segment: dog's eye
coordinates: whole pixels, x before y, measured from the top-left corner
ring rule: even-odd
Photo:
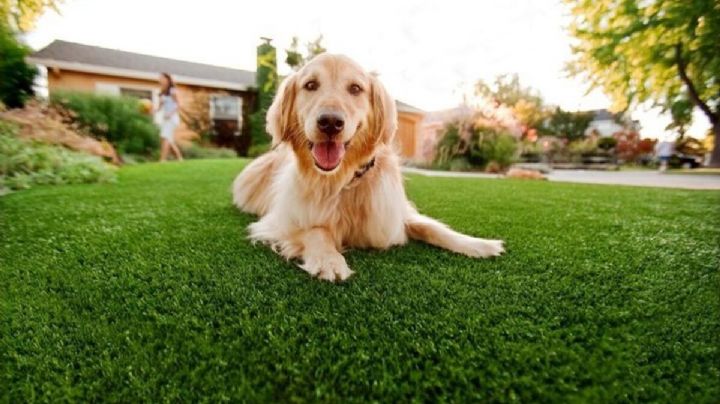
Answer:
[[[357,84],[352,84],[348,87],[348,91],[353,95],[357,95],[361,93],[363,91],[361,87]]]
[[[314,80],[310,80],[303,86],[306,90],[310,91],[314,91],[318,89],[319,85],[319,83],[318,82]]]

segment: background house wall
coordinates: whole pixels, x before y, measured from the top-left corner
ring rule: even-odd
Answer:
[[[47,77],[49,94],[60,90],[73,91],[79,91],[117,95],[121,94],[122,89],[149,91],[152,95],[153,105],[158,106],[160,87],[157,81],[151,80],[116,76],[54,68],[49,68]],[[253,93],[240,91],[180,84],[176,84],[178,100],[181,107],[192,102],[193,96],[196,92],[204,91],[210,94],[228,94],[243,98],[243,134],[245,134],[248,120],[248,115],[251,111],[254,100]],[[175,136],[178,141],[185,142],[196,138],[200,135],[188,129],[182,122],[176,130]]]
[[[398,150],[402,158],[414,160],[418,157],[418,150],[420,130],[420,126],[424,115],[400,111],[398,113],[398,129],[396,135],[396,141],[398,145]]]

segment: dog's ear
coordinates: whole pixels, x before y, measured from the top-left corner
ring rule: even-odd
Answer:
[[[272,137],[272,142],[273,146],[289,139],[294,128],[297,124],[297,120],[295,114],[296,78],[296,74],[292,74],[283,80],[279,87],[272,104],[269,108],[266,117],[266,130]]]
[[[371,101],[372,115],[370,122],[370,127],[378,138],[378,142],[389,144],[393,141],[397,127],[397,113],[395,101],[389,94],[384,87],[376,77],[372,75],[371,80],[371,92],[370,97]]]

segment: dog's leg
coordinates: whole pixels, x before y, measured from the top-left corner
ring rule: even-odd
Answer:
[[[299,236],[299,240],[302,245],[302,263],[300,267],[312,275],[324,280],[331,281],[344,281],[354,273],[348,266],[344,258],[340,253],[327,230],[323,228],[317,227],[302,232]]]
[[[272,179],[280,158],[277,152],[271,151],[252,161],[236,178],[232,187],[233,201],[236,206],[245,212],[258,215],[264,215],[269,208],[271,200],[271,187]]]
[[[489,240],[472,237],[457,232],[451,229],[446,225],[438,221],[423,215],[414,212],[405,223],[408,235],[410,238],[422,241],[445,249],[472,257],[478,257],[483,258],[497,256],[504,252],[503,241],[499,240]]]

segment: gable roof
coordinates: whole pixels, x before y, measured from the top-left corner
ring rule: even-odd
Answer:
[[[28,58],[29,62],[62,69],[72,70],[150,79],[156,79],[159,72],[167,72],[174,76],[175,80],[181,83],[212,87],[242,90],[246,90],[255,86],[255,72],[154,56],[58,40],[56,40],[44,48],[34,53]]]
[[[396,100],[396,105],[397,109],[399,112],[403,112],[417,114],[425,114],[425,112],[424,111],[420,109],[403,102]]]

